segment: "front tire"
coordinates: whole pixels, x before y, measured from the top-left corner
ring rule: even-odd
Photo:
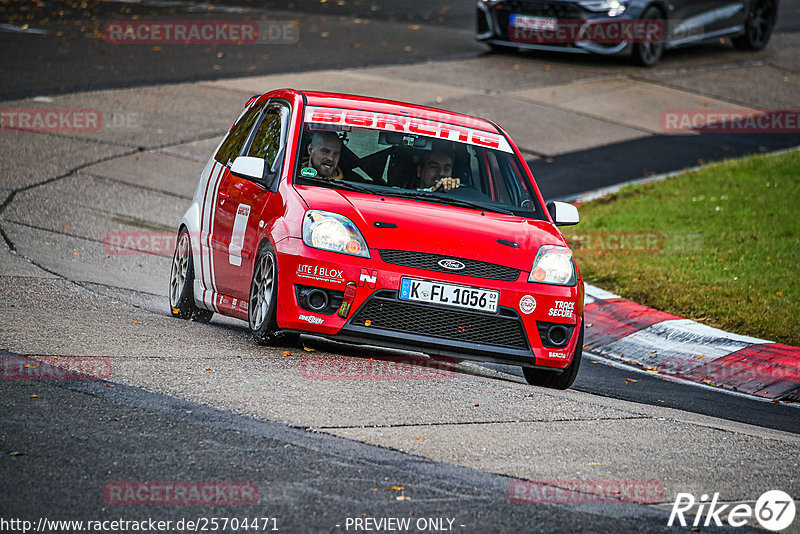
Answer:
[[[208,323],[213,316],[213,312],[198,308],[195,303],[193,292],[194,280],[194,271],[191,240],[187,229],[182,229],[179,234],[173,258],[170,279],[169,297],[171,313],[174,317]]]
[[[545,370],[527,367],[523,367],[523,374],[527,382],[531,385],[564,390],[568,389],[574,382],[577,376],[583,350],[584,327],[582,319],[581,330],[577,342],[575,351],[570,365],[561,372]]]
[[[631,59],[634,64],[646,67],[652,67],[660,60],[663,55],[665,46],[663,41],[661,42],[642,42],[633,44]],[[639,22],[650,21],[661,24],[662,29],[666,27],[663,15],[659,9],[654,7],[649,7],[643,14]]]
[[[769,41],[777,19],[777,7],[774,0],[755,0],[748,12],[745,22],[745,33],[732,39],[733,44],[738,50],[753,51],[757,51],[763,49]]]
[[[265,240],[260,246],[255,265],[251,285],[248,309],[248,322],[250,331],[257,344],[270,344],[277,340],[278,332],[276,319],[277,299],[277,288],[278,274],[275,250],[269,241]]]

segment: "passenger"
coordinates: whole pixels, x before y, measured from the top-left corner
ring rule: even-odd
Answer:
[[[417,170],[417,176],[419,180],[417,187],[419,190],[434,191],[441,189],[446,192],[459,187],[461,182],[459,178],[455,178],[451,176],[453,168],[453,155],[449,152],[445,150],[434,148],[433,150],[423,152]]]
[[[312,167],[317,171],[318,176],[336,180],[344,179],[342,171],[338,166],[342,151],[342,140],[336,133],[328,131],[322,132],[314,132],[307,149],[309,157],[303,160],[302,164],[303,168]]]

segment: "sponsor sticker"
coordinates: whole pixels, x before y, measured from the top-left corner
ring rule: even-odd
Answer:
[[[305,177],[313,177],[317,176],[317,170],[312,167],[306,167],[301,170],[301,175]]]
[[[555,300],[552,308],[548,312],[548,316],[553,317],[572,317],[574,313],[575,302]]]
[[[525,295],[520,299],[519,304],[519,308],[522,313],[527,315],[533,312],[536,308],[536,301],[533,296],[529,295]]]
[[[344,283],[343,270],[334,268],[326,267],[318,265],[304,264],[298,264],[297,275],[299,278],[303,278],[338,283]]]
[[[358,287],[362,287],[366,284],[368,288],[374,289],[376,286],[378,271],[376,270],[372,270],[371,273],[366,270],[368,269],[362,268],[359,279]]]
[[[305,321],[311,324],[315,324],[316,325],[324,323],[324,319],[311,315],[300,315],[299,314],[298,319]]]
[[[460,142],[511,153],[512,150],[508,142],[503,136],[477,129],[423,119],[419,117],[395,115],[391,114],[358,110],[349,110],[312,106],[306,107],[305,122],[346,127],[358,127],[429,136],[441,139]]]

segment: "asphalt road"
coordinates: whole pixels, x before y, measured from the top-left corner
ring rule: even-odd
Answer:
[[[527,387],[516,368],[462,363],[450,380],[337,382],[304,379],[301,370],[305,357],[369,357],[374,352],[315,345],[313,354],[298,347],[263,348],[252,344],[242,323],[216,317],[208,326],[168,318],[165,289],[170,257],[156,254],[112,255],[102,245],[107,231],[170,231],[188,204],[198,171],[241,103],[242,95],[206,87],[146,87],[151,84],[348,66],[409,64],[434,59],[473,58],[499,92],[517,83],[520,69],[490,70],[492,65],[520,64],[565,81],[612,73],[631,74],[627,67],[582,58],[520,55],[487,57],[471,39],[471,2],[356,2],[261,3],[252,13],[301,19],[301,40],[295,49],[284,45],[221,47],[187,55],[185,48],[142,49],[108,45],[90,28],[100,20],[163,15],[157,4],[99,3],[74,11],[66,4],[45,3],[51,22],[41,24],[48,34],[0,32],[2,49],[14,51],[1,66],[3,99],[49,94],[63,104],[88,102],[86,96],[58,97],[63,92],[131,86],[140,89],[93,94],[92,105],[136,109],[138,121],[134,130],[103,131],[94,136],[3,132],[0,225],[7,248],[0,260],[0,357],[26,356],[34,367],[55,356],[102,357],[109,361],[114,372],[104,380],[48,381],[0,380],[0,519],[177,519],[211,517],[276,517],[278,529],[289,532],[347,532],[347,518],[449,518],[458,532],[666,531],[669,505],[678,492],[720,492],[723,501],[754,501],[763,491],[780,488],[796,496],[800,424],[796,407],[760,401],[708,388],[661,380],[585,354],[576,386],[565,393]],[[514,504],[510,498],[511,483],[521,480],[656,480],[665,488],[660,507],[637,504]],[[258,505],[109,505],[103,490],[116,481],[246,481],[258,487]],[[557,170],[543,185],[553,197],[587,185],[582,181],[557,189],[570,175],[558,172],[581,161],[588,174],[597,155],[626,164],[608,164],[601,185],[640,175],[645,144],[669,154],[664,139],[654,136],[622,146],[613,159],[608,146],[533,161]],[[717,72],[748,62],[724,47],[705,47],[694,54],[680,52],[667,59],[663,68],[646,76],[680,85],[682,71]],[[797,142],[789,138],[720,139],[681,139],[682,158],[694,162],[733,144],[758,151]],[[423,64],[405,79],[425,80],[466,67],[457,62],[443,66]],[[171,17],[209,17],[208,10],[188,3],[169,6]],[[795,32],[796,2],[782,2],[784,32]],[[209,16],[242,16],[220,8]],[[19,4],[2,4],[0,10],[19,12]],[[713,88],[733,95],[738,88]]]

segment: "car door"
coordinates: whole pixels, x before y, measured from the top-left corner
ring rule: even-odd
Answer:
[[[254,180],[233,174],[229,165],[224,169],[220,183],[213,223],[212,249],[216,289],[220,296],[221,308],[231,307],[240,312],[249,297],[250,282],[261,228],[266,224],[265,219],[273,218],[281,206],[273,187],[277,179],[275,166],[280,166],[288,123],[289,109],[285,103],[278,101],[270,101],[256,119],[249,134],[238,155],[256,157],[265,160],[265,172],[261,180]]]
[[[713,34],[730,25],[737,15],[741,16],[744,3],[740,0],[674,0],[669,3],[670,16],[671,40],[679,44],[688,43],[700,40]]]

